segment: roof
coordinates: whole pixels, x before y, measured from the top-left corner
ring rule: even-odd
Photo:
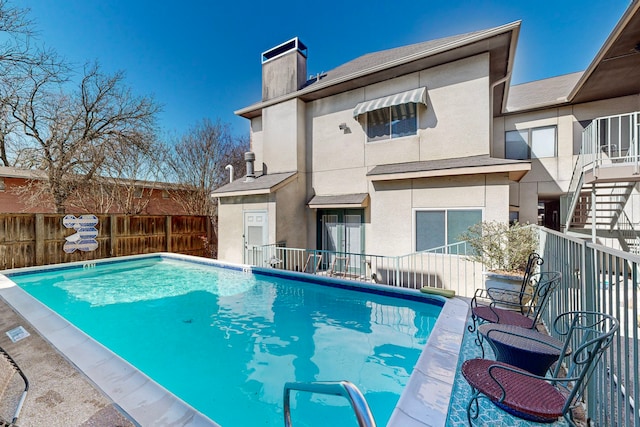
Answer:
[[[458,158],[411,162],[381,165],[375,167],[366,174],[374,181],[406,179],[459,175],[483,174],[492,173],[502,173],[506,172],[510,174],[510,179],[518,181],[531,169],[531,162],[527,160],[514,160],[490,157],[489,155],[480,155]]]
[[[356,193],[354,194],[330,195],[320,196],[316,195],[307,203],[310,208],[354,208],[367,207],[369,200],[369,193]]]
[[[577,72],[560,76],[512,86],[509,91],[509,95],[507,105],[506,112],[516,112],[521,110],[525,110],[544,107],[560,103],[567,102],[569,94],[583,74],[583,72]]]
[[[299,98],[306,102],[376,83],[407,74],[464,58],[485,52],[490,52],[490,77],[492,82],[508,76],[513,66],[515,47],[520,26],[520,21],[479,31],[452,36],[363,55],[328,72],[323,76],[308,82],[306,86],[296,92],[248,106],[234,113],[249,119],[261,115],[262,108],[295,98]],[[502,106],[503,90],[496,94],[497,104]]]
[[[268,194],[274,192],[291,181],[295,176],[297,172],[286,172],[282,173],[278,173],[258,175],[252,180],[247,180],[246,176],[236,180],[213,191],[210,195],[217,197],[228,197],[241,195],[262,194]]]
[[[575,87],[569,95],[569,99],[575,103],[633,95],[640,93],[640,1],[634,0],[625,12]]]
[[[0,177],[16,178],[33,179],[47,179],[47,175],[45,171],[40,170],[36,169],[27,169],[12,167],[0,166]]]
[[[509,95],[506,112],[513,113],[566,104],[574,104],[638,94],[640,90],[640,1],[634,0],[625,12],[589,66],[585,71],[565,75],[514,86],[509,89]]]
[[[47,172],[42,170],[0,166],[0,177],[13,178],[20,178],[28,180],[49,180]],[[122,183],[126,185],[133,185],[139,187],[172,190],[181,190],[188,189],[191,187],[184,184],[155,181],[141,180],[131,180],[123,178],[114,178],[106,177],[107,180],[113,179],[115,182]],[[95,179],[100,179],[104,177],[96,176]]]

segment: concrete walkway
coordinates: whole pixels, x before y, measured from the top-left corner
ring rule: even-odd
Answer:
[[[29,380],[30,388],[18,421],[18,425],[31,427],[44,426],[99,426],[128,427],[136,425],[121,413],[110,399],[100,391],[78,370],[32,328],[30,324],[10,307],[4,300],[0,297],[0,345],[18,364]],[[21,325],[31,335],[14,343],[5,333]],[[7,405],[0,404],[2,417],[11,419],[14,408],[3,408]],[[12,384],[5,393],[7,398],[15,394],[15,385]]]

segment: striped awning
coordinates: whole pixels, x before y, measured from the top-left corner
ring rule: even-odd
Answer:
[[[427,106],[426,91],[426,87],[420,88],[400,93],[367,101],[357,104],[353,112],[354,119],[355,118],[370,111],[382,109],[387,107],[409,103],[421,103]]]

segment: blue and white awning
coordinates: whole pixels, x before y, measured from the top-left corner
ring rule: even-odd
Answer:
[[[400,93],[363,102],[357,104],[353,112],[354,119],[355,118],[370,111],[377,110],[392,106],[410,103],[419,103],[427,105],[426,92],[426,87],[420,88]]]

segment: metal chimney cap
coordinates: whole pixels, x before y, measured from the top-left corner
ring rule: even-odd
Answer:
[[[244,155],[245,162],[246,161],[254,161],[255,159],[255,153],[251,152],[246,152]]]

